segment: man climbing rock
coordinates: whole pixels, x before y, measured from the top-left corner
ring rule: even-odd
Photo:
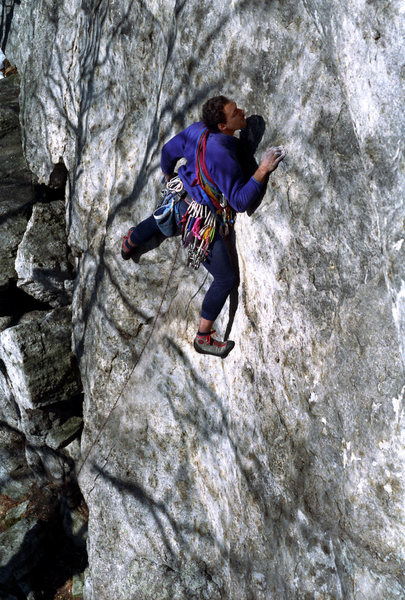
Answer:
[[[257,202],[269,174],[274,171],[285,156],[284,147],[268,148],[259,166],[254,162],[253,172],[247,173],[240,163],[239,141],[233,134],[238,130],[246,129],[247,123],[243,110],[237,107],[236,103],[223,96],[216,96],[205,102],[202,111],[202,121],[193,124],[168,141],[163,147],[161,155],[161,168],[169,184],[166,198],[169,209],[165,216],[172,214],[176,226],[181,229],[183,245],[188,248],[190,264],[196,269],[201,262],[214,278],[203,300],[199,329],[194,340],[194,347],[197,352],[225,358],[235,345],[231,340],[220,340],[213,329],[213,323],[220,313],[230,292],[238,283],[238,277],[233,267],[224,238],[234,224],[236,213],[245,211]],[[163,209],[131,228],[123,240],[121,255],[126,260],[132,256],[137,247],[143,244],[160,231],[167,235],[173,234],[159,220],[158,212],[165,213]],[[179,168],[177,177],[175,171],[176,164],[183,157],[188,162]],[[170,212],[174,200],[174,209]]]

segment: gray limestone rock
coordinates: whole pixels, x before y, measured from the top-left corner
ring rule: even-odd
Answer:
[[[81,416],[73,416],[61,425],[52,427],[46,437],[46,445],[55,450],[68,445],[80,432],[83,422]]]
[[[24,437],[21,433],[5,423],[3,421],[0,425],[0,495],[4,494],[14,499],[22,497],[27,494],[31,484],[31,473],[29,468],[25,459],[25,444]]]
[[[86,547],[88,532],[87,526],[88,520],[88,515],[83,511],[81,506],[71,508],[66,502],[62,504],[63,526],[66,533],[76,546],[83,549]]]
[[[19,279],[17,285],[26,292],[38,300],[48,303],[55,307],[71,303],[71,286],[73,275],[72,268],[68,260],[68,250],[65,227],[65,207],[63,201],[56,201],[47,204],[39,203],[34,206],[31,218],[17,252],[15,267]]]
[[[79,480],[90,511],[88,545],[90,566],[84,587],[85,600],[193,600],[383,599],[404,598],[404,354],[405,310],[403,45],[404,23],[401,0],[340,3],[336,0],[188,2],[74,1],[32,7],[28,1],[16,6],[6,49],[21,74],[21,111],[26,159],[40,181],[49,182],[54,165],[62,159],[68,170],[67,236],[79,268],[73,299],[74,344],[86,393]],[[160,186],[159,153],[163,143],[195,119],[205,98],[223,92],[266,123],[257,157],[269,145],[286,145],[288,157],[271,178],[261,205],[236,220],[236,239],[241,285],[217,322],[218,331],[228,331],[237,345],[225,362],[196,355],[191,344],[198,322],[202,297],[210,282],[203,271],[190,272],[174,238],[142,255],[137,263],[120,260],[121,237],[130,226],[150,214]]]
[[[18,407],[18,422],[17,427],[25,436],[28,442],[34,446],[47,446],[53,450],[57,450],[68,445],[74,439],[79,436],[82,425],[82,417],[76,414],[78,402],[76,401],[68,400],[61,403],[49,405],[39,408],[33,409],[25,408],[21,406]]]
[[[2,316],[4,317],[0,317],[0,333],[5,329],[11,325],[12,321],[13,320],[11,316]]]
[[[24,234],[30,214],[31,206],[33,202],[32,176],[26,165],[22,149],[18,112],[19,111],[18,98],[20,86],[20,80],[18,74],[10,77],[0,80],[0,281],[1,285],[7,284],[8,280],[16,276],[14,266],[17,248]]]
[[[72,399],[38,408],[33,409],[18,405],[11,391],[12,384],[7,376],[5,367],[2,362],[3,373],[0,369],[0,418],[15,430],[21,432],[28,443],[35,447],[47,446],[55,451],[69,445],[80,436],[82,425],[82,418],[80,414],[80,404],[81,398]],[[75,455],[77,459],[80,452],[80,446]],[[71,456],[68,451],[67,457]]]
[[[21,415],[20,410],[12,395],[4,364],[0,362],[0,418],[13,428],[18,429]]]
[[[80,598],[80,600],[83,596],[83,576],[81,575],[74,575],[72,579],[72,597],[75,598]]]
[[[10,527],[20,520],[26,511],[29,504],[29,500],[27,500],[17,505],[7,511],[5,517],[5,526]]]
[[[13,395],[16,401],[22,408],[30,409],[71,399],[80,392],[80,382],[74,357],[71,352],[71,315],[69,307],[65,307],[47,312],[35,312],[28,315],[18,325],[8,328],[0,334],[0,355],[5,365],[12,390]]]
[[[64,446],[63,451],[66,456],[71,459],[74,464],[76,464],[79,462],[81,455],[80,443],[80,439],[76,438],[66,446]]]
[[[0,582],[4,582],[12,578],[16,580],[20,579],[27,575],[35,566],[41,558],[41,554],[39,551],[41,538],[43,538],[44,532],[39,519],[30,518],[20,520],[0,534],[0,546],[2,550],[0,557]]]
[[[35,473],[41,473],[43,476],[43,480],[60,483],[68,479],[72,470],[72,463],[64,454],[54,451],[47,446],[37,447],[33,447],[27,444],[26,449],[26,456],[27,462]]]

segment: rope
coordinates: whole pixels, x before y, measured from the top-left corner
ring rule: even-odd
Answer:
[[[193,300],[197,295],[205,284],[209,274],[208,270],[203,281],[196,292],[194,294],[190,299],[187,305],[185,313],[185,323],[184,334],[186,333],[188,325],[187,316],[188,318],[188,313],[190,305]]]
[[[123,393],[142,356],[144,351],[152,336],[156,325],[157,320],[160,314],[163,303],[171,278],[180,248],[178,245],[175,255],[162,297],[150,332],[138,357],[137,358],[135,363],[129,374],[125,380],[120,392],[112,407],[109,411],[101,427],[98,432],[96,437],[90,446],[81,465],[78,470],[76,477],[79,478],[80,474],[90,455],[100,438],[102,433],[105,428]]]

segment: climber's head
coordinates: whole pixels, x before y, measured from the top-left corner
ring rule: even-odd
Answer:
[[[246,121],[243,110],[237,107],[236,103],[223,96],[216,96],[206,101],[202,109],[202,119],[207,128],[211,131],[216,133],[220,132],[229,135],[233,135],[236,130],[243,129],[246,127]]]

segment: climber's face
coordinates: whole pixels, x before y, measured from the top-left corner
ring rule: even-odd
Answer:
[[[225,104],[223,110],[226,119],[225,123],[218,124],[218,128],[220,132],[229,135],[233,135],[235,131],[246,128],[247,124],[244,114],[244,110],[237,107],[236,102],[230,102]]]

